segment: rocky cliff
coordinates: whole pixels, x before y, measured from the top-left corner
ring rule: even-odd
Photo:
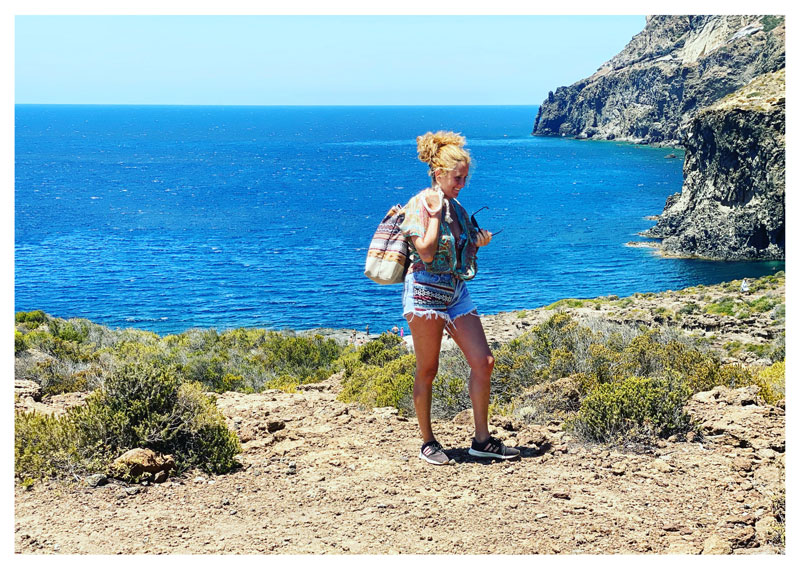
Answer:
[[[558,135],[619,140],[662,145],[681,145],[684,127],[701,109],[742,87],[759,75],[782,69],[785,64],[785,26],[783,16],[673,16],[648,16],[645,29],[633,38],[625,48],[590,77],[569,86],[560,87],[541,104],[533,130],[535,135]]]
[[[748,85],[700,112],[689,122],[684,140],[686,155],[684,166],[684,184],[681,192],[670,196],[656,225],[641,235],[662,239],[661,248],[664,253],[727,260],[760,259],[785,259],[785,69],[756,78]]]

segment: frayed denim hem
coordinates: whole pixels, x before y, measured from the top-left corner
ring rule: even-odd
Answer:
[[[473,309],[468,312],[459,315],[454,318],[450,319],[450,320],[446,326],[446,329],[449,325],[453,329],[457,329],[456,326],[456,320],[464,316],[470,315],[474,315],[478,317],[477,308]]]
[[[452,318],[447,313],[436,310],[429,310],[408,312],[403,315],[410,323],[414,317],[423,317],[427,319],[436,318],[440,318],[446,320],[445,329],[457,329],[456,324],[456,320],[467,315],[473,315],[477,316],[477,307],[465,313]]]
[[[436,310],[430,310],[418,311],[414,311],[405,313],[404,316],[410,323],[414,317],[423,317],[427,319],[436,318],[441,318],[446,320],[446,326],[452,324],[452,320],[450,316],[446,313]]]

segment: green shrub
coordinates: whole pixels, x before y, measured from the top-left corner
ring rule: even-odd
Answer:
[[[408,353],[403,340],[394,334],[384,333],[377,338],[357,347],[349,346],[334,364],[343,370],[342,389],[338,398],[345,402],[356,402],[366,407],[394,406],[403,413],[413,412],[412,392],[416,368],[416,357]]]
[[[776,306],[782,303],[780,299],[771,297],[765,295],[755,300],[748,302],[749,307],[756,313],[763,313],[769,311]]]
[[[208,390],[219,392],[230,390],[249,392],[260,390],[268,383],[273,382],[299,384],[323,380],[335,371],[334,363],[342,352],[342,347],[335,341],[318,335],[313,337],[256,329],[238,329],[219,333],[213,329],[191,329],[179,334],[160,337],[155,333],[132,329],[111,330],[82,319],[65,320],[46,316],[43,312],[20,312],[16,317],[18,321],[15,336],[15,354],[22,355],[26,350],[34,349],[52,357],[56,362],[37,366],[18,358],[20,371],[33,381],[54,386],[48,393],[67,392],[71,389],[92,388],[97,381],[88,381],[85,386],[73,373],[84,373],[88,368],[101,369],[104,378],[109,368],[130,363],[149,363],[174,367],[185,380],[201,382]],[[41,322],[47,325],[35,325],[32,332],[28,328],[31,322]]]
[[[107,459],[100,445],[81,447],[78,440],[75,422],[69,417],[59,417],[33,412],[18,412],[15,416],[15,477],[24,484],[45,477],[63,477],[80,473],[102,471]]]
[[[471,407],[471,402],[468,391],[468,380],[471,370],[461,350],[453,350],[442,355],[437,376],[432,385],[432,403],[431,414],[433,418],[450,419],[461,411]]]
[[[766,15],[761,18],[761,22],[763,26],[763,31],[766,33],[772,31],[776,27],[785,21],[783,16]]]
[[[764,290],[772,290],[777,288],[780,286],[785,284],[785,271],[779,271],[774,274],[762,277],[752,282],[750,286],[750,292],[752,293]]]
[[[632,376],[615,383],[601,384],[584,399],[574,420],[569,422],[569,428],[582,438],[600,442],[611,442],[630,437],[658,435],[667,436],[675,433],[688,431],[691,425],[690,418],[683,412],[683,406],[691,393],[683,382],[673,380]]]
[[[48,323],[48,327],[51,334],[55,337],[63,341],[78,343],[82,343],[88,338],[89,328],[85,323],[85,320],[81,320],[69,321],[56,318],[52,318]]]
[[[371,365],[363,365],[358,367],[350,374],[345,376],[342,381],[342,390],[338,398],[345,402],[356,402],[367,408],[389,406],[394,406],[406,414],[414,407],[411,402],[416,366],[416,357],[412,354],[407,354],[395,359],[387,361],[383,366]]]
[[[782,546],[786,546],[786,534],[785,519],[786,513],[785,509],[786,505],[785,500],[785,489],[772,498],[772,514],[775,519],[775,522],[770,531],[771,541],[775,544]]]
[[[18,355],[28,349],[27,340],[26,342],[25,335],[15,329],[14,337],[15,343],[15,355]]]
[[[54,395],[72,392],[86,391],[88,387],[87,374],[81,374],[71,365],[67,362],[56,359],[47,359],[37,362],[33,367],[35,376],[42,389],[42,393],[46,395]]]
[[[332,339],[326,339],[319,335],[311,337],[293,336],[270,331],[266,336],[263,344],[260,349],[265,355],[264,363],[272,375],[290,375],[296,377],[300,383],[318,382],[325,379],[335,371],[335,362],[342,352],[342,347]]]
[[[564,308],[578,308],[583,307],[585,300],[568,298],[559,300],[545,307],[545,309],[550,310],[554,310]]]
[[[17,413],[15,435],[16,475],[20,480],[78,472],[82,473],[105,470],[113,458],[136,446],[174,455],[179,472],[191,467],[198,467],[212,473],[225,473],[236,465],[234,456],[242,450],[237,438],[227,427],[212,398],[206,397],[200,384],[183,381],[177,369],[148,363],[125,364],[114,371],[102,387],[89,396],[84,406],[70,408],[64,416],[55,418]]]
[[[528,389],[514,401],[516,407],[515,414],[525,421],[531,423],[544,424],[554,419],[565,419],[573,416],[575,412],[579,409],[583,386],[580,382],[584,375],[577,374],[572,376],[536,385]]]
[[[40,310],[34,310],[36,311],[24,312],[17,312],[15,315],[15,322],[20,323],[24,323],[37,325],[48,321],[48,317],[46,313]]]
[[[737,307],[735,302],[733,299],[725,298],[716,302],[708,304],[705,309],[706,313],[733,316]]]
[[[775,363],[770,366],[765,368],[758,373],[755,383],[759,385],[760,389],[759,395],[769,404],[774,404],[785,398],[785,361],[781,361]]]

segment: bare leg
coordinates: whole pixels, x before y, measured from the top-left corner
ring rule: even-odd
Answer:
[[[483,442],[489,438],[488,419],[488,409],[490,396],[491,376],[494,365],[494,360],[485,335],[480,318],[477,314],[470,314],[457,318],[454,322],[454,326],[449,326],[448,331],[465,356],[471,368],[469,383],[469,394],[472,402],[475,427],[475,437],[478,442]]]
[[[431,412],[432,384],[438,371],[439,357],[443,332],[446,320],[438,318],[413,317],[407,318],[412,335],[416,360],[416,372],[413,393],[413,399],[422,438],[424,443],[434,440],[431,424]]]

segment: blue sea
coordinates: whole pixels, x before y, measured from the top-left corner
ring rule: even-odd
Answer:
[[[661,213],[667,196],[681,190],[683,152],[616,142],[531,137],[536,106],[456,107],[244,107],[16,105],[15,125],[15,310],[40,309],[59,317],[81,317],[116,328],[135,327],[166,335],[195,327],[297,329],[324,327],[384,330],[401,323],[401,285],[379,286],[362,275],[366,251],[376,225],[392,204],[403,203],[428,184],[427,166],[417,159],[415,137],[430,130],[452,129],[465,135],[474,161],[469,182],[459,199],[469,212],[488,205],[477,217],[484,228],[504,231],[479,253],[479,273],[468,287],[481,313],[536,308],[566,297],[624,296],[764,275],[784,269],[784,262],[741,263],[659,258],[649,250],[624,246],[653,224],[644,217]]]

